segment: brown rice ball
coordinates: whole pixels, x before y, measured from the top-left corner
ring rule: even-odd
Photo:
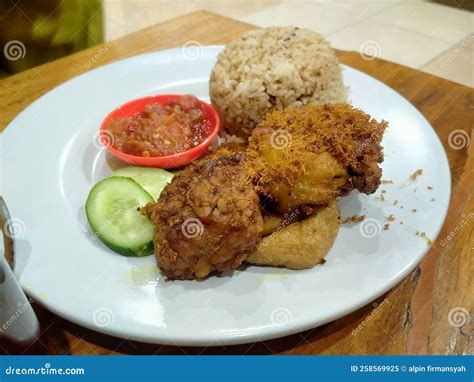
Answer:
[[[289,107],[298,107],[310,104],[343,103],[347,101],[347,90],[344,85],[341,69],[334,51],[322,36],[309,30],[292,27],[271,27],[265,29],[248,32],[229,43],[219,55],[210,77],[210,95],[212,103],[220,115],[224,132],[246,139],[267,113],[275,109],[279,110]]]

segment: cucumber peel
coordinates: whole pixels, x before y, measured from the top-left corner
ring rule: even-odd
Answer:
[[[130,177],[118,176],[113,176],[98,182],[91,190],[87,199],[85,208],[88,221],[95,234],[107,246],[119,254],[126,256],[146,256],[153,254],[153,238],[155,230],[151,221],[137,210],[146,204],[155,200],[149,193]]]
[[[156,200],[158,199],[161,192],[166,185],[166,184],[170,183],[174,175],[171,173],[162,169],[156,168],[132,166],[130,166],[117,169],[111,176],[122,176],[131,178],[140,185]]]

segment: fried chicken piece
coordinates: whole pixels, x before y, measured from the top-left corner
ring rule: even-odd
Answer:
[[[379,185],[382,172],[379,165],[383,160],[383,153],[380,143],[387,124],[384,120],[379,123],[363,112],[347,104],[309,106],[302,108],[270,112],[253,132],[249,140],[246,165],[248,172],[256,185],[258,193],[276,200],[278,209],[282,213],[303,205],[329,205],[337,196],[346,194],[355,188],[364,193],[369,194],[375,192]]]
[[[259,198],[245,173],[243,163],[244,153],[233,154],[229,152],[227,156],[212,157],[198,161],[186,168],[166,186],[157,202],[149,204],[142,209],[158,228],[154,240],[156,258],[163,273],[170,279],[187,279],[202,278],[214,271],[223,271],[235,269],[256,249],[263,226],[259,203]]]

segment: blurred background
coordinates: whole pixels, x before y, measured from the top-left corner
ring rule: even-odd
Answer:
[[[290,1],[266,0],[8,0],[0,0],[0,42],[3,50],[0,63],[0,76],[4,77],[106,41],[110,41],[160,22],[197,10],[206,10],[260,26],[289,25],[309,28],[323,35],[332,42],[334,48],[357,51],[382,58],[430,73],[469,86],[474,87],[474,0],[439,0],[433,1],[411,0],[294,0]]]

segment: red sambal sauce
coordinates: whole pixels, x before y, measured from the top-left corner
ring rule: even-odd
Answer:
[[[131,155],[145,157],[167,156],[186,151],[202,143],[211,133],[210,125],[202,105],[194,95],[185,95],[177,99],[170,100],[163,104],[151,103],[145,106],[144,110],[133,116],[113,119],[107,124],[106,129],[113,135],[112,146],[120,151]]]

